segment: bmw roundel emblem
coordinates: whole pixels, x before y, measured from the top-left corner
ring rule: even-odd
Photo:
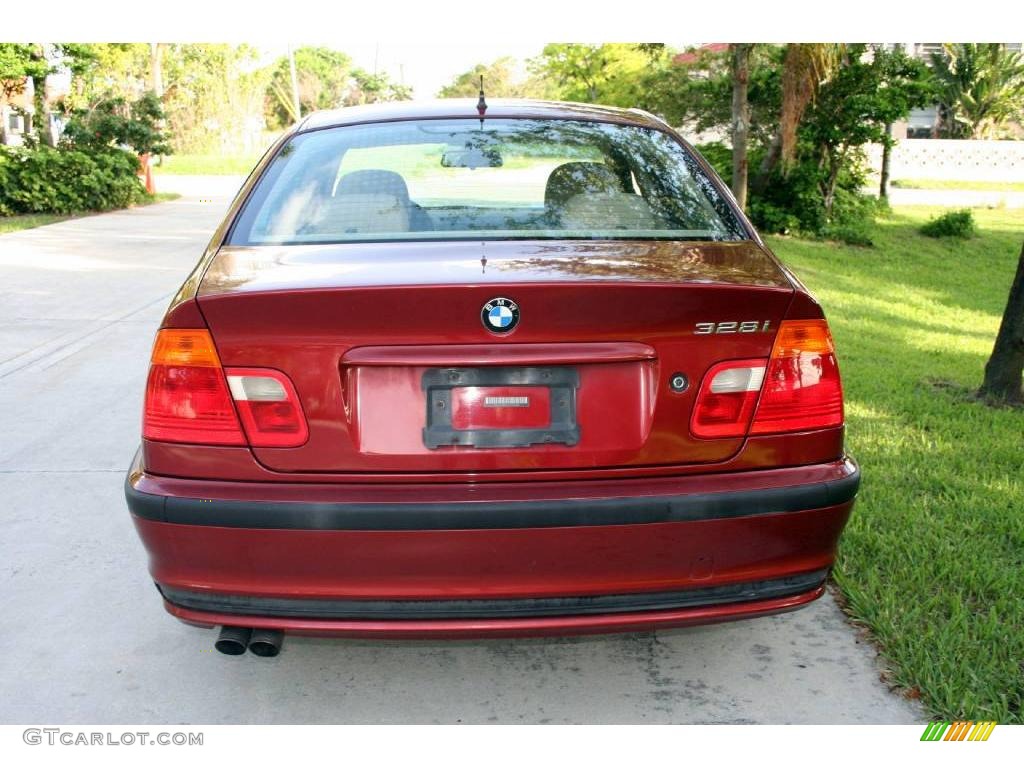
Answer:
[[[495,333],[508,333],[516,327],[520,318],[520,311],[518,305],[509,298],[499,297],[491,300],[484,304],[481,313],[481,319],[484,327]]]

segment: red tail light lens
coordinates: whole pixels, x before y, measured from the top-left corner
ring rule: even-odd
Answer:
[[[770,359],[728,361],[713,366],[704,377],[691,418],[691,432],[695,437],[707,439],[743,437],[747,434],[768,434],[803,431],[840,426],[844,420],[842,388],[832,340],[826,321],[822,320],[783,321],[776,338]]]
[[[691,418],[691,432],[695,437],[707,439],[741,437],[746,434],[755,408],[765,372],[765,360],[757,359],[724,362],[713,366],[704,377]]]
[[[163,329],[158,334],[151,361],[144,412],[143,438],[157,441],[215,445],[250,445],[254,447],[294,447],[304,444],[308,438],[308,427],[293,385],[285,374],[271,369],[255,368],[222,369],[209,330]]]
[[[159,441],[222,445],[246,445],[239,425],[212,339],[206,330],[165,329],[159,331],[152,355],[144,407],[143,438]]]
[[[843,394],[831,336],[826,321],[822,320],[783,321],[776,338],[763,389],[750,434],[762,434],[801,431],[839,426],[844,422]]]
[[[292,382],[285,374],[275,370],[258,368],[249,369],[231,368],[226,371],[229,387],[250,445],[254,447],[298,447],[308,440],[308,427]]]

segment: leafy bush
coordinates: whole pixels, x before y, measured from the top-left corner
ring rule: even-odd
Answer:
[[[146,199],[145,190],[138,178],[138,160],[132,153],[112,148],[90,153],[69,149],[55,149],[43,146],[35,149],[0,147],[0,215],[31,213],[50,213],[65,214],[80,211],[102,211],[121,208]]]
[[[921,226],[920,230],[921,234],[934,238],[953,237],[967,238],[976,235],[976,227],[972,213],[969,209],[962,209],[947,212],[931,219]]]
[[[865,247],[871,247],[875,244],[871,234],[871,227],[866,223],[862,224],[836,225],[830,225],[826,227],[822,234],[825,238],[832,240],[836,240],[847,244]]]
[[[859,174],[854,180],[845,182],[844,186],[837,188],[833,205],[832,215],[819,233],[823,237],[858,246],[869,247],[874,245],[872,236],[873,224],[877,216],[886,214],[890,210],[886,201],[864,194],[860,190],[860,179]],[[851,188],[852,184],[856,184],[858,188]]]
[[[767,186],[761,193],[751,192],[749,202],[749,215],[762,232],[823,237],[856,245],[869,246],[873,244],[870,236],[871,226],[880,209],[878,201],[873,197],[862,193],[864,175],[856,158],[851,158],[840,169],[832,195],[831,211],[827,210],[823,188],[828,183],[826,169],[806,155],[799,159],[784,173],[780,168],[773,173]],[[751,163],[759,162],[764,153],[752,153]]]
[[[91,109],[79,109],[72,112],[63,133],[62,143],[77,149],[104,150],[116,147],[131,147],[137,154],[171,154],[171,149],[159,127],[164,115],[160,99],[150,91],[132,103],[118,97],[105,99]]]
[[[876,215],[885,211],[875,198],[861,193],[865,178],[855,157],[841,169],[833,199],[831,215],[827,213],[821,189],[824,172],[820,165],[809,160],[798,162],[785,173],[775,172],[768,187],[760,194],[751,189],[748,205],[749,217],[762,232],[786,234],[790,233],[824,237],[855,245],[872,246],[871,225]],[[696,146],[699,152],[728,184],[731,177],[732,155],[730,147],[720,141]],[[755,148],[749,155],[750,166],[756,169],[763,158],[764,152]]]

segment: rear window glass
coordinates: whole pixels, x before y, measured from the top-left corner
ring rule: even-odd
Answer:
[[[682,145],[666,133],[649,128],[583,121],[518,119],[455,119],[396,122],[334,128],[297,135],[283,147],[257,184],[234,228],[229,242],[239,245],[458,239],[647,239],[726,240],[744,238],[743,229],[715,187]]]

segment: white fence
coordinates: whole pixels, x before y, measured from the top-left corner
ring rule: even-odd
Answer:
[[[934,180],[1024,182],[1024,141],[1000,140],[969,140],[903,139],[894,146],[891,160],[890,179],[923,179]],[[877,175],[881,166],[881,147],[877,145],[867,146],[868,166]]]

